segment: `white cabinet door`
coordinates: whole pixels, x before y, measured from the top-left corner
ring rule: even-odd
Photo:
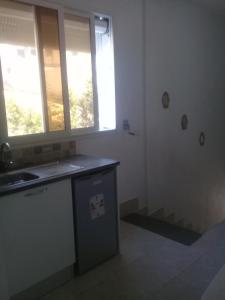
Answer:
[[[71,184],[70,179],[42,186],[6,196],[0,198],[0,228],[3,240],[10,296],[20,292],[26,289],[68,266],[75,262],[74,232],[73,227],[73,216],[72,199]]]
[[[3,244],[1,236],[1,232],[0,234],[0,299],[3,300],[9,300],[8,289],[7,275],[6,272],[5,259],[3,251]]]

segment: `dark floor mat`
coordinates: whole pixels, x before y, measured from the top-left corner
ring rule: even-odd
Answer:
[[[194,232],[190,230],[181,228],[175,225],[170,224],[159,220],[157,220],[149,216],[144,216],[137,214],[131,214],[121,219],[127,222],[143,228],[175,241],[181,243],[185,245],[191,245],[201,237],[201,234]]]

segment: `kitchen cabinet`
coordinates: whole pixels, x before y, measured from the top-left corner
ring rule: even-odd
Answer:
[[[3,242],[3,250],[6,263],[6,268],[8,279],[9,292],[10,296],[14,295],[34,285],[61,270],[75,263],[74,227],[73,220],[73,213],[71,183],[71,179],[64,179],[64,180],[40,186],[1,197],[0,200],[0,232]]]
[[[0,236],[0,299],[3,300],[9,300],[8,290],[7,273],[6,275],[5,261],[2,249],[3,247],[3,243],[1,237],[1,233]]]

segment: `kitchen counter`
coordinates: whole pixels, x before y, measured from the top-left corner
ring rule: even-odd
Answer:
[[[2,288],[8,288],[8,293],[10,298],[28,300],[40,298],[44,294],[73,278],[75,265],[79,273],[83,273],[117,254],[119,249],[118,226],[118,210],[116,180],[116,168],[119,162],[115,160],[81,155],[77,155],[70,158],[18,170],[0,175],[0,235],[3,241],[2,260],[6,262],[6,271],[4,277],[7,283]]]
[[[114,160],[105,158],[101,158],[84,155],[75,155],[75,156],[65,159],[58,161],[40,165],[35,166],[28,168],[22,169],[8,173],[0,174],[0,178],[3,176],[25,172],[33,174],[38,176],[39,178],[28,181],[5,186],[0,186],[0,197],[9,194],[13,193],[30,188],[40,185],[60,180],[64,178],[71,177],[78,177],[82,175],[86,175],[91,173],[100,171],[106,168],[115,166],[119,165],[119,161]]]

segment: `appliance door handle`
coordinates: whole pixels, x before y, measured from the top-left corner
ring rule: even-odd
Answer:
[[[26,197],[30,197],[42,194],[45,192],[47,192],[48,188],[46,187],[30,192],[27,193],[23,196]]]
[[[114,169],[111,168],[107,169],[101,172],[102,175],[105,175],[113,172],[113,170]]]

